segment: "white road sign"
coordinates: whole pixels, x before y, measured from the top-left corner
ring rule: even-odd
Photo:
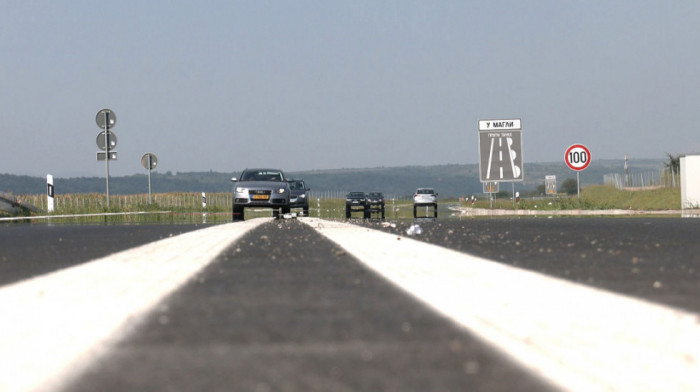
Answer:
[[[573,170],[577,171],[581,171],[587,168],[591,161],[591,154],[588,148],[581,144],[574,144],[567,149],[565,153],[565,160],[568,167]]]
[[[495,119],[493,120],[479,120],[479,130],[482,131],[507,130],[521,130],[521,119]]]
[[[548,195],[552,195],[556,194],[556,176],[554,175],[549,175],[545,176],[545,193]]]

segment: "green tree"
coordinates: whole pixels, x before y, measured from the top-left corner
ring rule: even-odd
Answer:
[[[560,190],[562,192],[564,192],[569,195],[573,195],[578,193],[578,183],[576,179],[570,178],[569,178],[562,183]]]
[[[668,161],[664,163],[665,167],[670,171],[675,174],[681,173],[680,172],[680,155],[675,155],[675,156],[669,153],[666,153],[667,157],[668,157]]]
[[[496,198],[500,199],[507,198],[512,198],[512,193],[508,191],[505,191],[501,190],[496,194]]]

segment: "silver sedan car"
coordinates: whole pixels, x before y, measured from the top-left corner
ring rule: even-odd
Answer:
[[[244,220],[244,210],[246,207],[267,208],[273,208],[273,216],[279,217],[280,211],[285,214],[290,212],[290,188],[288,180],[283,172],[277,169],[245,169],[239,178],[231,178],[234,183],[233,198],[233,210],[232,215],[234,221]]]

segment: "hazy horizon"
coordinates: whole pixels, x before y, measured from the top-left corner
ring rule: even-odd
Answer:
[[[472,163],[442,163],[431,165],[412,165],[386,166],[362,167],[352,167],[324,169],[288,170],[283,167],[274,167],[282,170],[286,173],[331,172],[334,171],[363,171],[387,169],[395,169],[415,167],[425,167],[448,166],[458,165],[461,166],[479,166],[478,162]],[[153,169],[152,174],[168,175],[169,172],[172,175],[178,174],[199,173],[238,174],[245,169],[253,166],[242,167],[231,170],[181,170],[177,171],[171,170],[161,170]],[[628,163],[631,168],[638,167],[642,167],[642,170],[649,170],[649,164],[658,164],[658,169],[663,168],[667,160],[663,158],[638,158],[629,161]],[[571,176],[575,176],[575,172],[567,168],[563,161],[545,161],[541,162],[525,162],[526,169],[531,165],[553,165],[570,172]],[[104,169],[102,173],[98,173],[55,176],[53,178],[105,178]],[[589,168],[591,169],[600,164],[604,164],[608,165],[612,162],[618,162],[622,171],[623,167],[624,159],[612,159],[600,159],[593,162]],[[7,175],[37,177],[44,177],[48,174],[53,173],[39,174],[29,174],[7,173],[0,172],[0,175]],[[110,172],[110,177],[122,177],[136,175],[146,175],[149,173],[145,169],[143,172],[115,175]],[[526,170],[525,180],[529,182],[533,180]],[[581,172],[585,175],[585,170]]]

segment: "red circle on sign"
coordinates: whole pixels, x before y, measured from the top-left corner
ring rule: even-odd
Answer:
[[[565,153],[565,159],[567,166],[571,169],[575,171],[579,171],[583,170],[587,168],[591,161],[591,156],[590,152],[586,146],[579,144],[574,144],[567,149]]]

